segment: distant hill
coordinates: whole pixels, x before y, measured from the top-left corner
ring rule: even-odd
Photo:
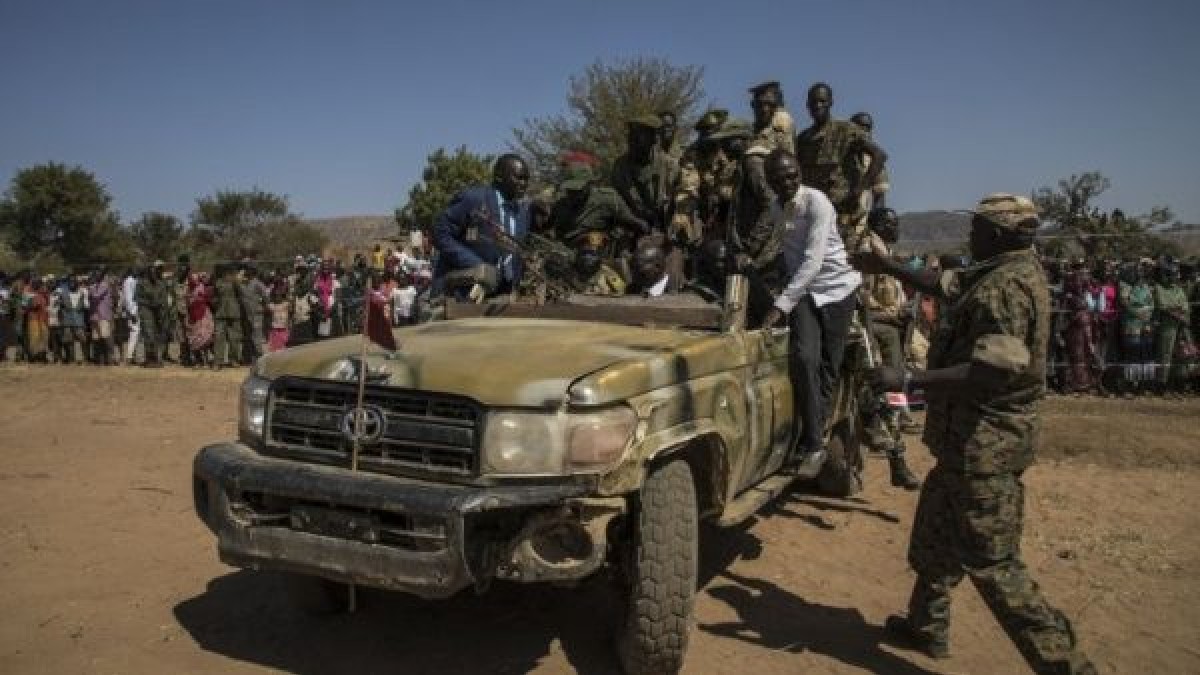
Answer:
[[[934,210],[899,214],[900,233],[897,249],[907,252],[952,252],[965,248],[970,227],[971,214],[950,211]]]
[[[362,215],[360,216],[347,216],[318,219],[304,219],[305,223],[320,230],[329,238],[331,250],[336,250],[356,252],[370,250],[376,242],[386,245],[389,239],[399,235],[399,230],[392,215]]]

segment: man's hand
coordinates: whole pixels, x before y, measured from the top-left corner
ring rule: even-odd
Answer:
[[[782,311],[776,307],[772,307],[765,316],[763,323],[763,328],[768,330],[777,327],[784,322],[785,316]]]
[[[868,380],[874,389],[881,392],[894,391],[902,391],[904,387],[905,371],[903,368],[880,367],[873,370],[868,373]]]
[[[871,251],[860,252],[852,253],[848,256],[850,264],[859,271],[866,274],[886,274],[891,262],[888,257],[877,252]]]

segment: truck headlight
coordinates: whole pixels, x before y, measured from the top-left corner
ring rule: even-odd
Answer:
[[[271,383],[270,380],[252,374],[245,379],[240,388],[239,401],[239,430],[256,438],[262,439],[264,431],[264,423],[267,399]]]
[[[483,473],[496,475],[529,476],[597,472],[615,464],[622,456],[637,421],[636,415],[632,409],[622,406],[601,411],[582,413],[549,413],[499,412],[489,414],[483,439]]]

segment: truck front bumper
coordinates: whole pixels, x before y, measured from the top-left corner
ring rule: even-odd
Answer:
[[[472,486],[443,484],[268,457],[241,443],[220,443],[201,448],[194,461],[194,498],[197,515],[217,535],[219,559],[237,567],[284,570],[350,583],[402,591],[428,598],[447,597],[472,584],[481,585],[497,576],[520,581],[561,580],[589,575],[601,562],[606,544],[603,528],[623,506],[620,500],[583,498],[590,490],[587,484]],[[593,535],[584,564],[528,564],[530,526],[546,521],[560,521],[572,517],[581,530]]]

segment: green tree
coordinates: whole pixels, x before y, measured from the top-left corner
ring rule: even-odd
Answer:
[[[246,191],[218,191],[215,195],[197,198],[196,208],[190,216],[191,228],[188,239],[191,246],[207,249],[219,259],[229,260],[251,255],[258,255],[258,250],[264,243],[263,232],[275,230],[266,226],[284,223],[299,224],[299,217],[291,212],[287,198],[254,188]]]
[[[422,181],[410,188],[406,205],[395,210],[394,218],[401,229],[407,231],[428,229],[458,192],[473,185],[490,183],[494,157],[490,155],[478,155],[467,150],[465,146],[461,146],[451,154],[443,148],[439,148],[427,157],[427,163],[422,175]]]
[[[119,237],[118,215],[111,207],[112,200],[106,189],[93,174],[78,166],[73,167],[51,162],[18,171],[0,203],[0,232],[5,232],[15,252],[36,266],[38,257],[54,254],[71,266],[95,261],[101,250],[114,244],[113,240]]]
[[[1043,221],[1057,226],[1056,234],[1065,236],[1066,241],[1050,239],[1043,249],[1051,255],[1071,255],[1079,253],[1092,258],[1113,258],[1148,255],[1171,254],[1179,249],[1176,244],[1156,234],[1154,228],[1170,222],[1174,217],[1170,209],[1164,206],[1155,207],[1149,214],[1137,217],[1127,216],[1120,208],[1106,213],[1094,206],[1095,199],[1111,187],[1111,181],[1098,171],[1091,171],[1059,180],[1055,187],[1043,187],[1036,190],[1032,197],[1039,209]]]
[[[128,231],[132,240],[146,258],[167,260],[179,254],[184,230],[183,224],[175,216],[159,212],[147,212],[129,226]]]
[[[324,232],[309,224],[293,218],[268,222],[256,229],[252,238],[252,247],[258,258],[265,261],[286,261],[297,255],[320,254],[329,242]]]
[[[581,75],[571,77],[568,84],[567,113],[525,120],[523,128],[514,129],[512,146],[531,160],[540,177],[553,183],[559,179],[559,159],[565,151],[582,150],[598,156],[603,173],[625,149],[628,119],[636,116],[668,110],[676,113],[680,130],[689,129],[697,116],[697,109],[704,96],[702,66],[676,66],[661,58],[637,58],[613,63],[597,62],[587,67]]]

